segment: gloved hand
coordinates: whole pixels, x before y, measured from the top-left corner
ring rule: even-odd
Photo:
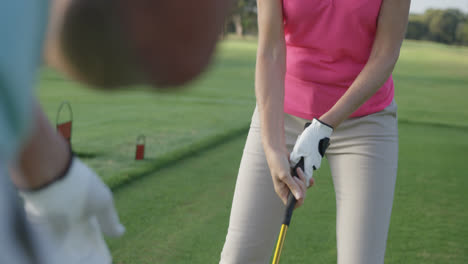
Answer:
[[[333,131],[332,127],[314,118],[311,124],[300,134],[290,155],[290,161],[291,167],[295,167],[302,157],[304,157],[304,172],[307,185],[308,185],[313,174],[313,170],[320,168],[321,161],[329,144],[329,139]]]
[[[70,166],[64,177],[44,188],[36,191],[21,191],[20,195],[24,200],[27,217],[49,245],[50,263],[85,264],[110,264],[112,259],[102,234],[114,237],[120,236],[125,232],[125,228],[120,222],[115,208],[111,191],[94,172],[77,158],[72,158]]]

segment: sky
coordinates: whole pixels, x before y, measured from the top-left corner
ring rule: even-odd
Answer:
[[[431,8],[445,9],[450,8],[457,8],[459,9],[466,14],[468,14],[468,0],[411,0],[411,5],[410,12],[413,13],[424,13],[425,10]]]

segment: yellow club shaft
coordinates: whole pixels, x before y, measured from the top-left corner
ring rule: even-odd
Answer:
[[[278,264],[279,262],[280,257],[287,231],[288,227],[286,224],[283,224],[281,228],[277,243],[274,255],[272,264]]]

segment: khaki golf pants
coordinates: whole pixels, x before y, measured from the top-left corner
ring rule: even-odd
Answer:
[[[346,120],[333,132],[330,146],[326,153],[326,157],[330,165],[336,196],[337,209],[336,222],[338,264],[383,264],[392,207],[397,170],[398,142],[397,120],[396,115],[397,106],[393,101],[392,104],[380,112],[366,116]],[[240,166],[231,212],[228,232],[220,260],[220,264],[262,264],[269,263],[282,222],[285,207],[275,192],[261,141],[259,113],[255,110]],[[291,151],[307,120],[285,114],[285,132],[287,147]],[[309,263],[315,263],[312,252]],[[305,244],[303,250],[311,250]],[[321,221],[319,217],[310,221]]]

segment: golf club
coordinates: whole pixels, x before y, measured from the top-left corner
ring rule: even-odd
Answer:
[[[272,264],[278,264],[283,246],[287,230],[289,226],[294,208],[297,201],[294,196],[291,192],[290,193],[289,191],[287,204],[284,219],[281,228],[274,254],[273,260]],[[300,160],[292,170],[291,173],[293,177],[298,177],[296,169],[299,167],[303,170],[304,170],[304,160],[303,156]]]
[[[273,264],[278,264],[283,246],[285,238],[292,216],[295,205],[297,201],[294,196],[291,192],[289,192],[287,204],[285,214],[279,235],[273,259]],[[304,172],[304,157],[301,157],[300,161],[296,165],[294,168],[291,168],[291,175],[294,177],[298,177],[297,172],[297,168],[301,168]],[[311,123],[305,123],[304,129],[308,127]]]

